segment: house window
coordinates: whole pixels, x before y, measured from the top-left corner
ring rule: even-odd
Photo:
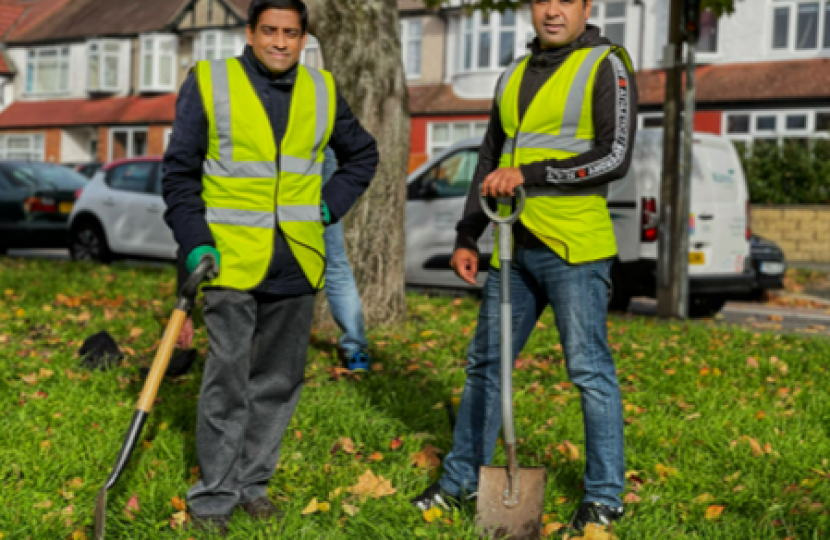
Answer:
[[[241,54],[244,50],[245,40],[242,34],[235,32],[221,31],[216,30],[202,32],[195,41],[195,56],[197,60],[218,60],[235,57]]]
[[[45,151],[45,142],[43,134],[17,134],[13,135],[0,135],[0,159],[41,161],[44,161]]]
[[[772,15],[772,46],[773,50],[796,51],[815,51],[821,48],[830,49],[830,0],[775,0]]]
[[[806,141],[820,136],[825,137],[830,128],[830,111],[825,111],[789,110],[791,111],[762,111],[726,113],[724,128],[726,136],[734,140],[777,143],[781,144],[785,141]]]
[[[622,1],[615,1],[613,2],[595,2],[592,6],[589,22],[596,25],[601,29],[602,35],[608,38],[613,44],[624,45],[625,41],[626,2]]]
[[[89,91],[117,91],[119,88],[119,65],[121,54],[121,43],[112,41],[93,41],[88,44],[88,77],[87,82]]]
[[[717,54],[718,50],[718,40],[719,20],[712,11],[707,9],[701,13],[700,20],[700,33],[697,45],[697,51],[701,53]]]
[[[174,91],[176,79],[176,55],[177,40],[175,35],[146,35],[141,37],[141,65],[140,90],[145,91]]]
[[[69,54],[69,47],[34,48],[27,52],[26,94],[58,94],[68,92],[69,88],[69,69],[70,65]]]
[[[401,20],[400,28],[401,43],[404,67],[407,78],[419,78],[421,75],[422,53],[423,23],[420,19]]]
[[[110,131],[109,161],[120,159],[144,156],[147,152],[147,146],[148,134],[146,128],[115,128]]]
[[[517,26],[516,11],[508,10],[503,13],[493,12],[486,14],[480,11],[466,16],[462,20],[462,25],[460,55],[459,61],[460,71],[495,70],[508,66],[516,56]]]
[[[482,137],[486,133],[488,125],[487,122],[469,122],[435,123],[430,123],[428,131],[428,146],[430,158],[456,143],[473,136]]]

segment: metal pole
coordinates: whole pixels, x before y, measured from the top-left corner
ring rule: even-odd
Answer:
[[[660,195],[657,291],[658,309],[658,316],[662,318],[685,318],[685,298],[681,298],[681,282],[686,282],[687,274],[688,256],[681,253],[682,245],[682,231],[688,231],[688,212],[683,213],[683,200],[679,170],[680,151],[682,75],[683,13],[683,0],[670,0],[669,41],[664,53],[664,60],[666,64],[666,83],[664,113],[663,169]]]

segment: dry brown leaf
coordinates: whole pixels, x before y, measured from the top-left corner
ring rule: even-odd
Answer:
[[[749,357],[747,360],[746,366],[752,368],[757,369],[759,368],[759,364],[757,360],[753,357]]]
[[[319,506],[317,498],[313,498],[303,511],[302,510],[301,515],[308,515],[313,514],[319,511]]]
[[[350,516],[354,516],[355,515],[359,512],[359,508],[350,504],[343,502],[342,505],[343,512]]]
[[[703,493],[693,499],[693,503],[698,504],[702,504],[709,503],[713,501],[714,501],[714,497],[710,494],[708,493]]]
[[[390,445],[390,449],[392,450],[396,450],[401,447],[403,443],[401,437],[397,437],[391,441]]]
[[[555,522],[550,522],[545,525],[542,531],[542,537],[549,537],[556,533],[564,527],[563,523]]]
[[[189,515],[185,511],[181,511],[174,514],[173,515],[170,520],[170,524],[172,529],[178,529],[190,520]]]
[[[171,501],[174,508],[179,511],[182,512],[186,510],[186,502],[178,496],[174,496]]]
[[[637,503],[641,502],[642,498],[635,493],[631,492],[627,494],[626,494],[623,500],[624,503],[628,504]]]
[[[135,518],[134,513],[140,512],[140,506],[139,501],[137,496],[134,492],[132,496],[129,500],[125,508],[125,512],[129,520],[134,520]]]
[[[47,500],[39,503],[34,504],[33,507],[35,508],[42,509],[51,508],[53,504],[51,500]]]
[[[441,466],[441,460],[437,454],[443,452],[442,450],[427,443],[421,451],[416,453],[411,456],[411,460],[415,466],[428,469]]]
[[[616,537],[612,535],[606,526],[601,525],[594,523],[589,523],[585,528],[583,538],[585,540],[616,540]]]
[[[21,380],[25,383],[30,385],[34,385],[37,384],[38,380],[37,375],[36,373],[32,373],[30,374],[21,376]]]
[[[556,447],[559,452],[567,458],[572,461],[578,460],[580,456],[580,452],[578,447],[571,443],[571,442],[567,440],[560,444]]]
[[[338,438],[338,444],[342,450],[348,454],[355,454],[355,446],[353,441],[349,438]]]
[[[381,476],[375,476],[371,470],[367,469],[365,473],[360,476],[357,484],[349,488],[349,492],[360,497],[369,497],[378,498],[395,494],[397,490],[391,486],[391,482]]]
[[[129,336],[130,338],[135,339],[141,336],[144,332],[145,331],[141,328],[137,327],[131,329]]]
[[[385,458],[384,457],[381,453],[376,451],[376,452],[369,456],[368,460],[371,461],[377,462],[381,461]]]
[[[707,508],[705,514],[705,518],[711,520],[719,518],[725,509],[725,506],[719,505],[712,505]]]

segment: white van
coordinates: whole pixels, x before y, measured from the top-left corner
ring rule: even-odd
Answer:
[[[727,299],[751,291],[755,276],[749,258],[748,192],[742,168],[731,142],[724,138],[697,132],[694,137],[694,158],[691,197],[689,270],[690,316],[709,316],[720,310]],[[455,226],[462,215],[466,197],[477,163],[481,138],[472,138],[460,142],[428,161],[409,177],[406,222],[406,282],[412,285],[434,287],[472,288],[454,275],[449,265],[456,235]],[[626,177],[611,184],[608,203],[618,243],[618,254],[612,273],[614,289],[612,308],[625,309],[633,296],[655,296],[658,246],[658,214],[662,165],[662,129],[646,129],[638,132],[631,168]],[[493,245],[493,234],[491,226],[479,242],[481,261],[478,287],[482,286]]]

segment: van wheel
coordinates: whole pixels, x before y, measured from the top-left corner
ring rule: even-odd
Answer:
[[[106,264],[112,261],[112,255],[109,249],[104,232],[98,224],[90,220],[81,223],[74,227],[71,234],[70,249],[71,259],[78,261],[84,261],[97,262]]]
[[[626,312],[633,296],[631,289],[626,283],[622,275],[619,262],[615,261],[611,270],[611,288],[608,308],[612,311],[617,311]]]
[[[719,295],[690,295],[688,305],[688,316],[691,318],[705,318],[712,317],[722,310],[726,302],[726,298]]]

